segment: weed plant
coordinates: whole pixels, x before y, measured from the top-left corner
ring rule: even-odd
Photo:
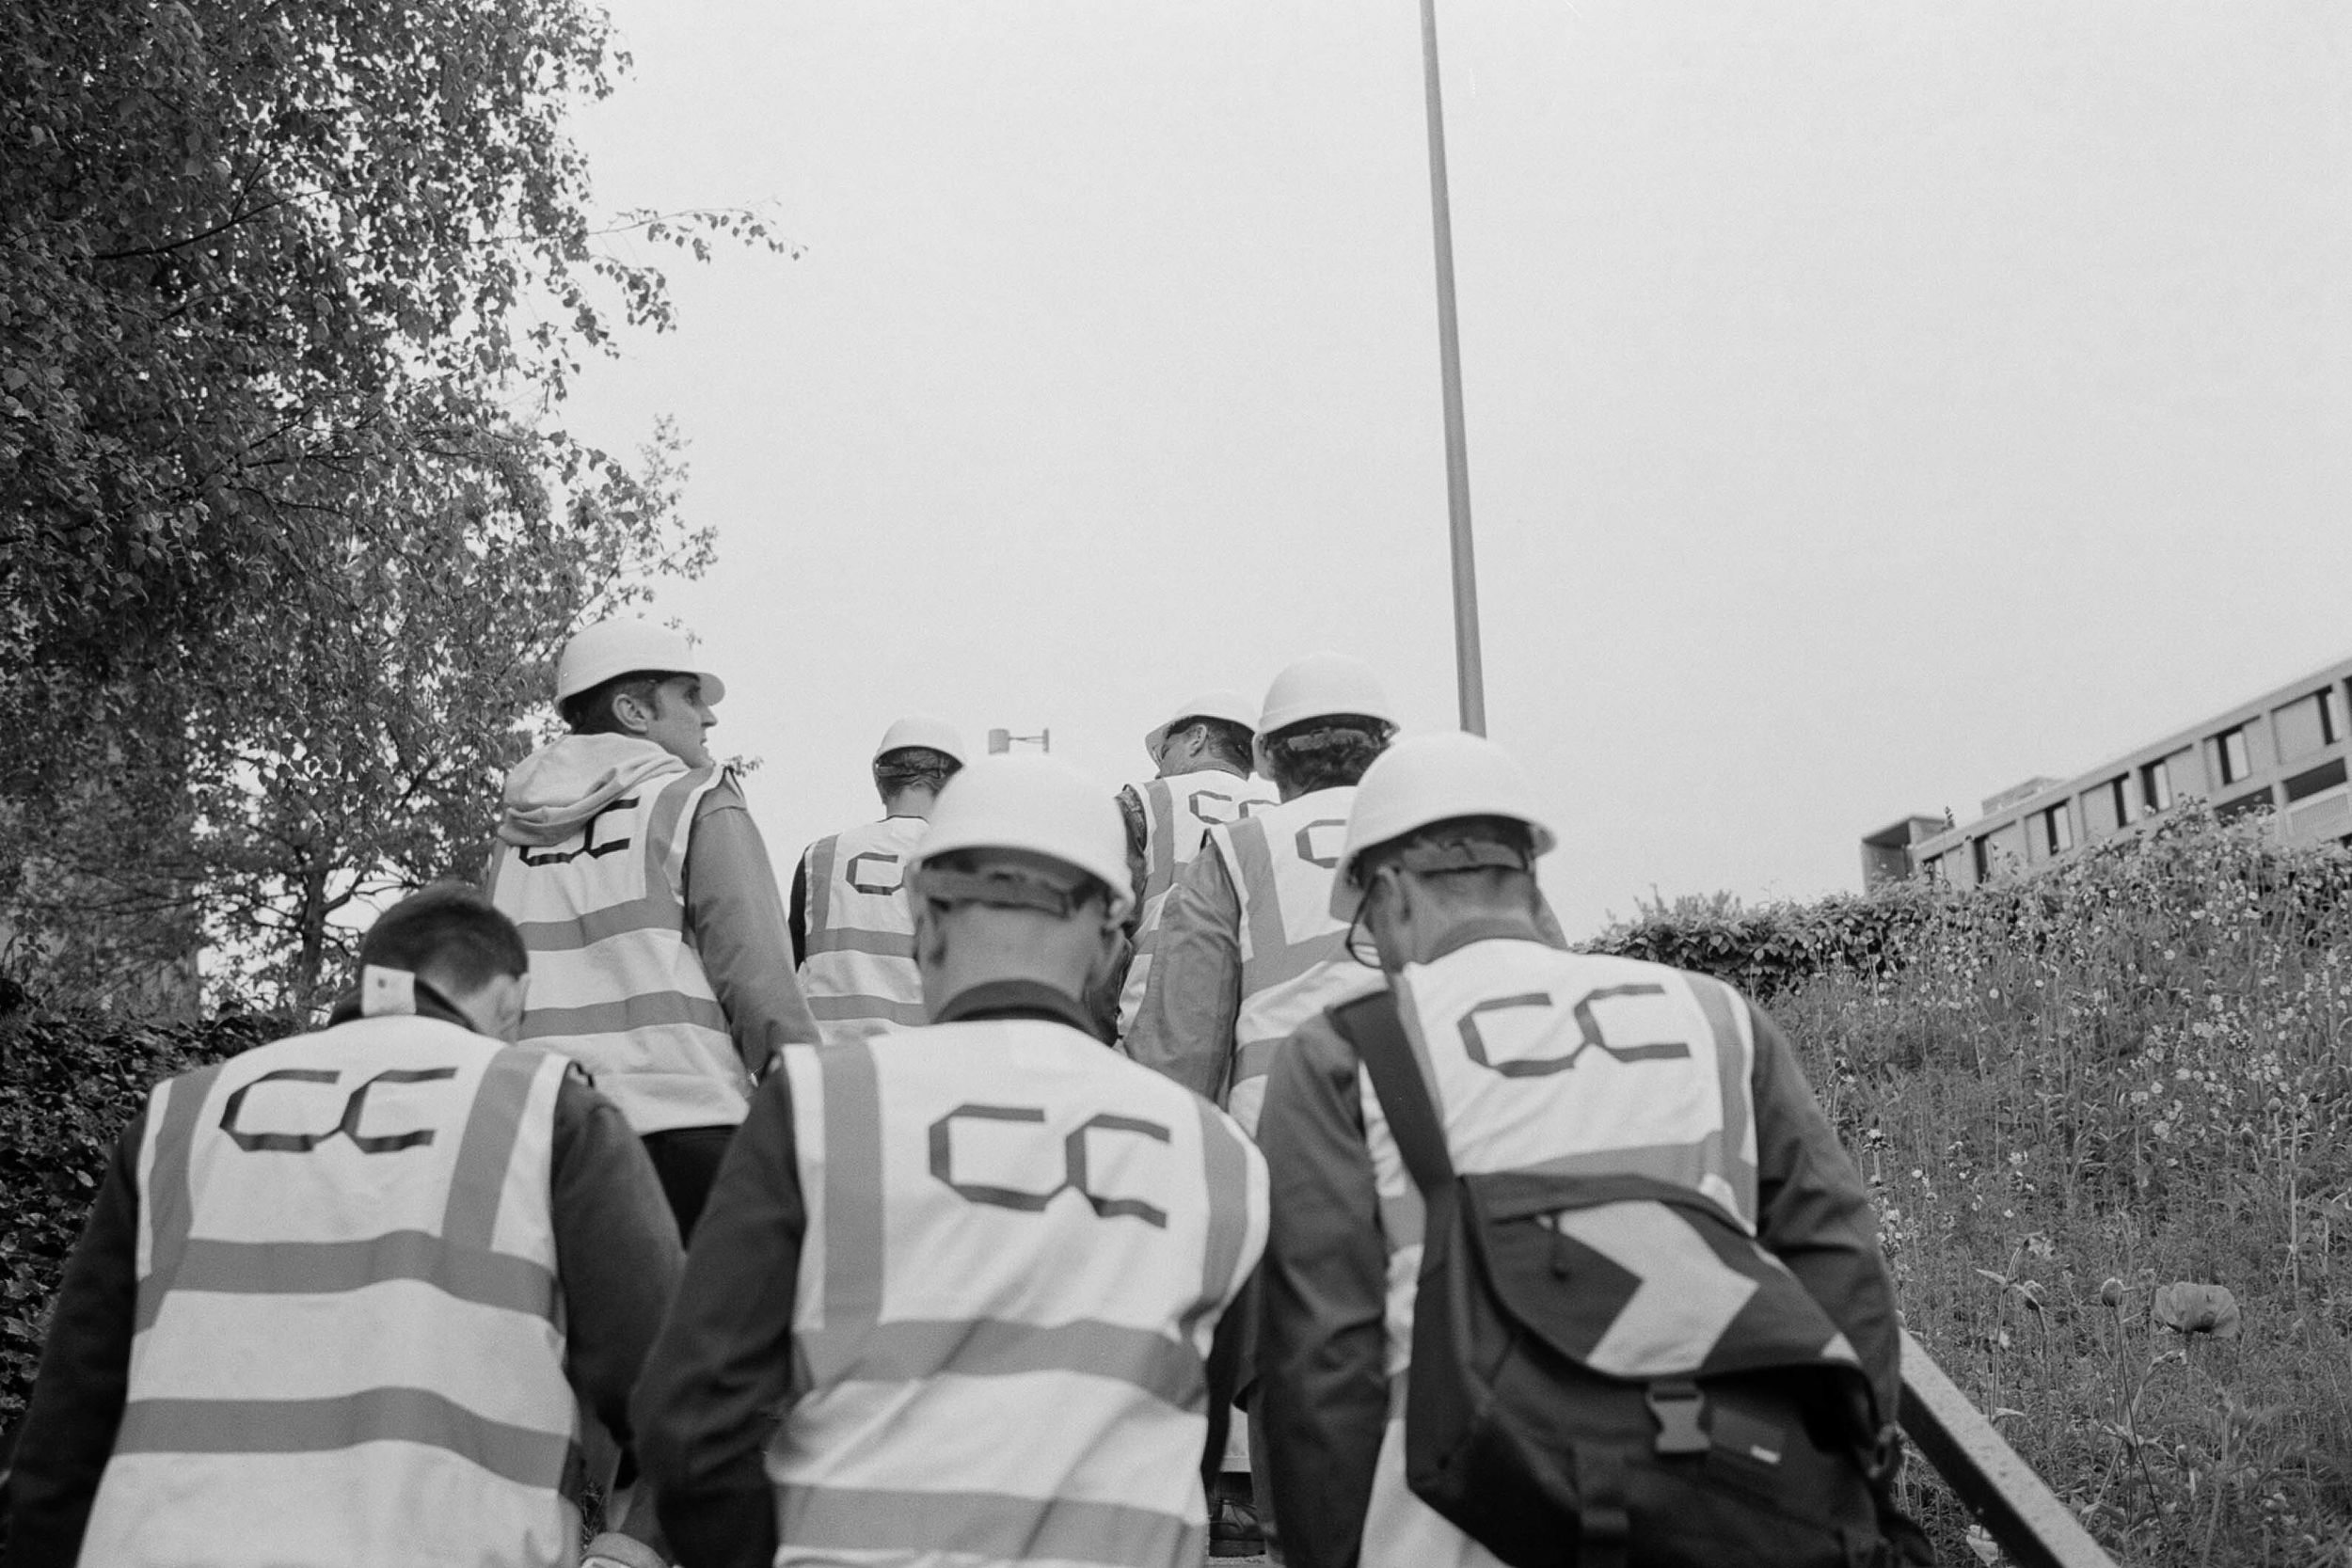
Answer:
[[[1818,1093],[1870,1182],[1907,1325],[2116,1556],[2127,1565],[2352,1563],[2352,857],[2338,849],[2280,850],[2261,820],[2221,826],[2193,808],[2151,834],[2096,847],[2019,887],[1934,897],[1892,971],[1830,970],[1782,993],[1772,1009],[1804,1053]],[[2226,1288],[2239,1317],[2203,1333],[2174,1330],[2157,1308],[2158,1290],[2184,1281]],[[1908,1472],[1913,1502],[1960,1563],[1958,1506],[1915,1459]]]

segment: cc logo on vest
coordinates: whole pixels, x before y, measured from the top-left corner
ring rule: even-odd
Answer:
[[[413,1084],[454,1079],[455,1067],[431,1069],[389,1069],[367,1079],[346,1097],[337,1123],[315,1132],[249,1131],[239,1125],[247,1096],[260,1085],[275,1081],[335,1085],[342,1075],[335,1069],[283,1069],[265,1073],[234,1090],[227,1101],[219,1125],[240,1149],[248,1152],[307,1152],[337,1135],[344,1136],[363,1154],[390,1153],[432,1144],[437,1132],[430,1129],[367,1136],[358,1132],[371,1090],[378,1084]]]
[[[844,879],[854,891],[870,895],[885,895],[897,892],[902,884],[903,877],[898,854],[874,851],[865,851],[851,857],[844,868]],[[861,868],[867,861],[889,869],[885,872],[868,872]],[[886,881],[879,879],[885,875],[890,879]]]
[[[1227,825],[1248,815],[1247,802],[1237,811],[1233,796],[1214,790],[1200,789],[1192,792],[1187,800],[1187,809],[1196,819],[1213,825]]]
[[[1325,869],[1335,869],[1344,839],[1346,819],[1316,819],[1303,826],[1295,835],[1295,849],[1300,859]],[[1318,848],[1327,847],[1328,853],[1318,853]]]
[[[1505,1077],[1529,1077],[1549,1075],[1572,1069],[1587,1048],[1597,1049],[1621,1063],[1688,1058],[1692,1053],[1687,1042],[1678,1040],[1620,1045],[1611,1045],[1593,1009],[1593,1003],[1618,996],[1664,995],[1664,988],[1647,983],[1594,989],[1579,999],[1570,1009],[1580,1034],[1575,1047],[1563,1055],[1492,1060],[1477,1021],[1481,1015],[1525,1008],[1551,1009],[1555,1005],[1549,992],[1534,992],[1486,1000],[1474,1005],[1462,1016],[1458,1027],[1467,1053],[1474,1063]]]
[[[584,855],[593,860],[628,847],[633,840],[627,836],[597,842],[596,835],[598,825],[607,813],[635,809],[640,802],[637,797],[612,800],[589,818],[582,828],[578,847],[567,850],[552,848],[535,852],[526,848],[519,851],[519,858],[526,866],[537,867],[568,863]]]
[[[1089,1118],[1060,1140],[1061,1179],[1058,1184],[1042,1192],[959,1180],[955,1172],[954,1129],[958,1120],[1042,1125],[1047,1116],[1041,1108],[965,1103],[937,1119],[929,1127],[929,1163],[931,1175],[969,1201],[1027,1212],[1041,1212],[1061,1194],[1073,1191],[1085,1199],[1099,1218],[1136,1217],[1154,1227],[1166,1228],[1167,1211],[1138,1198],[1109,1196],[1090,1188],[1089,1135],[1115,1133],[1145,1137],[1164,1145],[1172,1141],[1168,1127],[1145,1119],[1102,1113]]]

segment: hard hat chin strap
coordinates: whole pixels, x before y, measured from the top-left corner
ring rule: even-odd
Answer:
[[[1524,872],[1532,869],[1530,856],[1519,848],[1485,840],[1461,840],[1446,843],[1410,845],[1384,860],[1383,864],[1416,874],[1434,874],[1482,869],[1511,869]]]
[[[911,891],[924,901],[949,906],[975,902],[994,907],[1036,910],[1061,918],[1069,918],[1083,903],[1083,888],[1067,887],[1030,872],[1003,868],[981,871],[950,870],[927,866],[918,868],[910,881]]]

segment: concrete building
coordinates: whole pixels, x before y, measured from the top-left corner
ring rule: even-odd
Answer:
[[[2346,658],[2215,715],[2068,780],[2037,777],[1983,800],[1979,818],[1957,826],[1944,817],[1908,816],[1862,839],[1865,887],[1921,874],[1964,886],[2037,869],[2101,838],[2137,830],[2193,796],[2210,800],[2223,820],[2267,810],[2284,843],[2352,842],[2352,786],[2347,786],[2347,765],[2352,762],[2352,658]]]

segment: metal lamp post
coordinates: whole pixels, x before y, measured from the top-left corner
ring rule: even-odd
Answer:
[[[1483,736],[1486,731],[1463,404],[1435,0],[1421,0],[1421,10],[1446,452],[1458,696],[1461,729]]]

